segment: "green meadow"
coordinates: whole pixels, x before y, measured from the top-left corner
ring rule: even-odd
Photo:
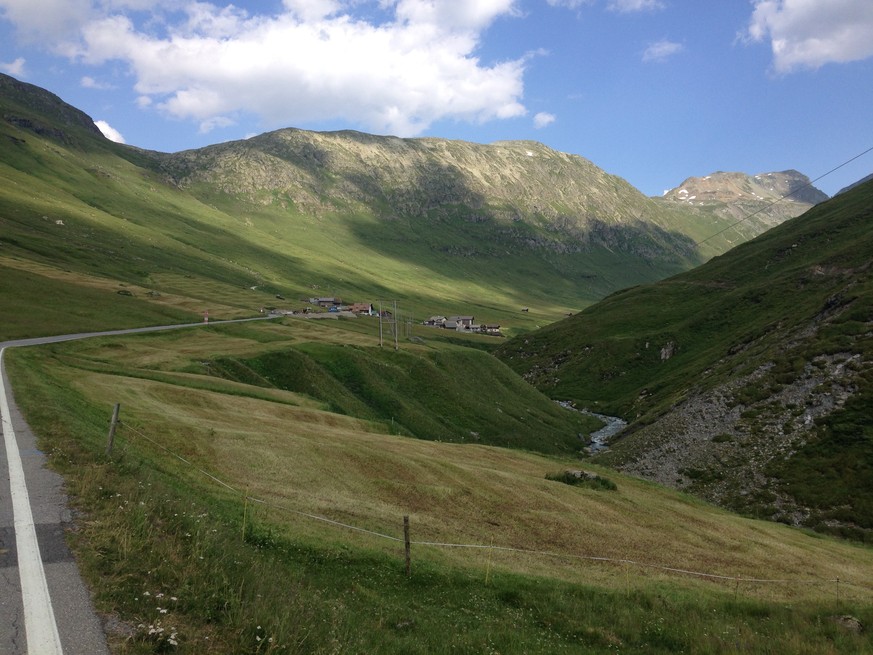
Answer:
[[[7,351],[7,366],[17,397],[53,466],[63,472],[80,518],[70,538],[102,614],[111,617],[111,646],[116,653],[556,653],[643,652],[864,653],[872,647],[868,633],[855,633],[838,620],[846,614],[870,625],[873,550],[769,523],[745,519],[680,494],[581,461],[579,441],[599,424],[539,395],[481,349],[481,339],[444,339],[442,331],[422,332],[396,350],[379,346],[376,321],[283,319],[279,322],[212,326],[123,338],[115,337]],[[567,485],[550,478],[581,468],[610,480],[616,489]],[[118,402],[122,419],[111,454],[106,455],[108,418]],[[411,576],[405,575],[403,516],[410,517]],[[413,372],[432,381],[425,390],[403,375]]]

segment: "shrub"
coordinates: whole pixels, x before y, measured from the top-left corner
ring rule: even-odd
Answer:
[[[597,490],[608,490],[612,491],[617,490],[617,485],[610,479],[589,472],[581,471],[566,470],[559,473],[552,473],[546,474],[545,479],[559,482],[573,486],[581,486]]]

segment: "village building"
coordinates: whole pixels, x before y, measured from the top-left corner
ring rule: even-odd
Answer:
[[[474,320],[475,320],[473,316],[454,316],[447,319],[447,320],[455,323],[465,329],[471,329],[474,324]]]
[[[372,303],[353,303],[346,309],[356,314],[372,316],[377,314],[373,307]]]
[[[310,304],[316,305],[320,307],[327,308],[336,306],[340,306],[342,303],[341,299],[332,297],[325,297],[321,298],[310,298],[309,300]]]
[[[502,336],[499,324],[477,324],[474,317],[469,315],[465,316],[454,316],[448,317],[435,315],[423,321],[422,325],[469,333],[476,333],[485,334],[493,336]]]

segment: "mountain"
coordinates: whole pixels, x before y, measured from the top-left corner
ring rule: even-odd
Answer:
[[[86,115],[43,89],[0,75],[0,264],[16,318],[5,325],[6,336],[91,327],[113,320],[113,327],[212,310],[214,317],[244,314],[275,303],[277,295],[294,303],[317,294],[359,301],[397,298],[407,315],[472,314],[518,332],[536,328],[627,286],[656,280],[688,269],[769,227],[771,221],[762,213],[725,232],[735,220],[646,197],[622,179],[604,172],[587,160],[530,142],[479,144],[433,139],[402,139],[349,132],[319,133],[288,129],[196,150],[165,154],[113,143],[104,138]]]
[[[438,139],[404,139],[374,136],[350,131],[322,133],[285,129],[243,141],[158,157],[160,169],[178,187],[228,207],[237,203],[292,217],[297,213],[345,222],[344,216],[373,216],[380,227],[357,233],[360,241],[401,242],[405,250],[425,249],[463,267],[465,259],[521,257],[556,258],[553,267],[583,270],[578,256],[592,257],[610,251],[620,258],[631,257],[657,268],[685,267],[701,257],[681,226],[684,216],[657,206],[621,179],[607,174],[583,158],[560,153],[534,142],[509,142],[484,145]]]
[[[801,214],[813,206],[826,200],[828,196],[813,186],[808,177],[794,170],[753,175],[736,172],[716,172],[704,177],[690,177],[679,186],[666,192],[662,197],[665,202],[676,203],[713,212],[726,218],[743,219],[747,216],[762,214],[761,218],[773,225]]]
[[[506,343],[497,354],[547,395],[625,418],[631,423],[601,460],[624,470],[694,493],[733,509],[776,520],[869,540],[873,534],[873,425],[868,418],[873,401],[873,231],[873,182],[867,182],[687,273],[663,281],[618,292],[577,315]]]
[[[734,223],[737,217],[757,213],[743,229],[744,239],[801,212],[828,197],[812,187],[805,197],[763,213],[760,200],[777,201],[780,189],[790,193],[809,180],[797,172],[768,174],[771,188],[764,197],[738,193],[705,204],[718,206],[710,212],[693,211],[693,206],[647,199],[622,179],[608,174],[581,157],[558,152],[536,142],[499,142],[487,145],[440,139],[400,139],[345,131],[322,134],[287,128],[250,139],[159,157],[160,168],[175,185],[215,200],[215,190],[236,201],[284,210],[297,209],[313,216],[352,212],[370,214],[390,223],[413,219],[419,229],[435,224],[459,222],[476,225],[487,239],[478,239],[474,247],[458,250],[454,237],[431,245],[446,252],[468,256],[491,256],[533,251],[561,254],[594,253],[602,249],[658,265],[690,259],[711,252],[708,245],[701,251],[696,242],[701,235]],[[724,239],[712,251],[724,250]]]
[[[81,143],[88,140],[81,135],[87,135],[99,142],[103,137],[93,120],[85,113],[69,105],[57,96],[49,92],[0,73],[0,98],[2,98],[2,117],[4,122],[19,129],[68,144]],[[7,135],[11,139],[15,140],[11,135]]]
[[[873,173],[863,178],[848,186],[843,188],[837,192],[837,195],[841,194],[869,181],[873,179]]]

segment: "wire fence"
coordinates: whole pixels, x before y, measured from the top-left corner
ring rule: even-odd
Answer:
[[[813,585],[834,585],[837,597],[840,597],[841,587],[851,587],[862,590],[873,595],[873,587],[838,578],[761,578],[719,574],[657,564],[630,559],[589,555],[487,544],[475,544],[417,540],[392,535],[372,530],[308,512],[298,510],[249,495],[248,491],[237,488],[202,468],[149,436],[140,429],[126,422],[119,421],[119,426],[183,463],[209,480],[249,502],[268,508],[308,519],[338,528],[368,535],[385,540],[410,545],[447,549],[463,549],[520,554],[524,555],[575,560],[614,565],[633,566],[673,574],[735,584],[735,594],[738,584],[779,584],[808,586]]]

